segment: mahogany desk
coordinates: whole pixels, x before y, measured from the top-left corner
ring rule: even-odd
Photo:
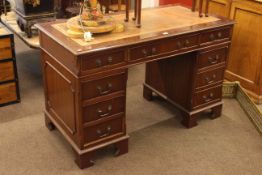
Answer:
[[[110,145],[115,145],[117,156],[128,152],[128,136],[126,132],[126,88],[128,67],[146,62],[146,78],[144,86],[144,98],[152,100],[152,92],[163,97],[183,112],[184,116],[182,123],[189,128],[196,125],[197,117],[204,111],[209,111],[211,118],[219,117],[221,113],[222,84],[231,40],[233,21],[217,17],[199,18],[198,13],[194,13],[189,9],[178,6],[170,6],[161,8],[143,10],[143,28],[137,28],[134,22],[126,23],[126,31],[122,33],[117,33],[95,36],[95,40],[90,43],[85,42],[81,39],[72,39],[67,37],[65,33],[66,29],[65,21],[59,21],[39,24],[41,51],[44,80],[45,102],[45,116],[47,126],[51,129],[58,128],[71,145],[76,153],[76,163],[82,168],[92,166],[94,163],[92,158],[97,149]],[[123,21],[124,15],[114,16],[118,21]]]

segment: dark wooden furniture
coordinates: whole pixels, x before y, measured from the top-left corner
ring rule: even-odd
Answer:
[[[32,36],[32,26],[37,23],[42,22],[53,20],[55,19],[56,15],[56,14],[54,11],[54,0],[45,0],[40,2],[40,5],[39,5],[35,7],[33,5],[25,3],[25,0],[15,0],[16,4],[16,9],[15,11],[17,15],[17,22],[21,30],[25,32],[30,39]]]
[[[10,3],[9,2],[5,0],[1,0],[0,3],[0,15],[4,13],[5,14],[7,14],[8,10],[9,12],[11,8],[10,6]]]
[[[14,42],[13,34],[8,30],[1,24],[0,25],[0,106],[8,105],[9,104],[16,103],[20,101],[18,82],[15,53]]]
[[[40,32],[40,38],[45,94],[45,112],[46,124],[49,129],[58,128],[72,146],[76,153],[76,162],[81,169],[94,165],[93,156],[97,150],[110,145],[116,145],[116,156],[128,152],[128,136],[126,132],[126,88],[128,67],[146,62],[146,77],[143,96],[151,101],[153,92],[163,97],[182,111],[184,118],[182,122],[188,128],[197,125],[197,117],[204,112],[209,112],[212,119],[220,116],[222,107],[222,83],[230,46],[233,21],[216,17],[200,18],[189,9],[177,6],[145,10],[143,12],[144,18],[143,27],[137,28],[132,26],[126,28],[126,32],[107,35],[93,36],[96,38],[90,43],[83,43],[83,39],[69,39],[62,31],[57,29],[57,25],[65,25],[65,21],[52,22],[38,25]]]

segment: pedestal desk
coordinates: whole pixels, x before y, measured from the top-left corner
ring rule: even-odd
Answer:
[[[179,6],[168,6],[152,9],[143,10],[142,17],[142,27],[138,29],[132,21],[126,23],[126,32],[99,35],[91,42],[85,42],[81,39],[72,39],[66,36],[66,26],[65,21],[58,21],[39,24],[42,64],[44,79],[46,125],[51,129],[58,128],[72,146],[76,154],[76,162],[81,169],[94,165],[93,156],[98,149],[111,145],[116,146],[116,155],[120,155],[128,152],[128,136],[126,132],[126,98],[126,88],[128,67],[146,62],[146,79],[144,85],[144,98],[151,100],[153,93],[162,96],[182,111],[184,117],[182,124],[189,128],[197,125],[197,117],[205,111],[209,112],[212,119],[220,116],[222,107],[221,97],[222,93],[222,84],[228,56],[232,29],[234,22],[227,19],[214,16],[199,18],[197,12],[193,12],[189,9]],[[124,21],[124,15],[115,15],[115,20]]]

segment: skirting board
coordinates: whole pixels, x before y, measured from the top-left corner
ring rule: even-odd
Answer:
[[[247,115],[258,131],[262,136],[262,114],[255,104],[249,97],[245,91],[244,91],[239,82],[224,82],[223,85],[223,98],[234,98],[238,101],[240,105]]]

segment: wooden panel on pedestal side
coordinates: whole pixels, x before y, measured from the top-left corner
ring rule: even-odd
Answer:
[[[47,109],[50,114],[54,117],[56,121],[62,124],[62,125],[66,130],[68,132],[72,135],[76,132],[75,108],[75,94],[74,85],[72,81],[64,75],[56,68],[47,61],[45,61],[44,66],[45,78],[45,82],[47,97]]]

